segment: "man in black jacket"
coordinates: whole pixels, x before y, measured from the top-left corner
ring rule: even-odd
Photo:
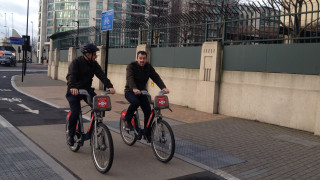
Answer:
[[[68,69],[68,73],[66,77],[67,81],[68,88],[67,90],[66,97],[68,101],[70,106],[71,114],[69,118],[68,135],[67,143],[70,147],[74,145],[74,138],[78,116],[81,109],[80,101],[83,99],[86,101],[86,99],[83,95],[79,95],[79,89],[83,89],[87,90],[92,99],[96,94],[93,87],[91,89],[93,77],[95,74],[104,84],[113,95],[115,92],[113,86],[109,79],[105,75],[100,66],[95,60],[97,57],[96,52],[100,50],[93,44],[88,44],[81,49],[83,55],[73,60],[70,65]]]
[[[147,97],[142,95],[141,94],[141,90],[146,90],[146,85],[149,78],[150,78],[157,84],[159,88],[169,94],[169,91],[158,74],[152,66],[147,61],[147,53],[144,51],[138,51],[136,61],[131,63],[127,66],[126,73],[125,97],[129,102],[130,104],[127,110],[127,114],[125,116],[122,120],[123,120],[127,128],[131,129],[132,125],[130,121],[132,118],[134,113],[137,109],[140,106],[143,111],[144,115],[144,127],[146,127],[146,124],[150,116],[151,112],[151,108]],[[144,133],[150,143],[150,128],[145,128],[143,132],[142,132],[139,132],[138,139],[141,139],[143,133]]]

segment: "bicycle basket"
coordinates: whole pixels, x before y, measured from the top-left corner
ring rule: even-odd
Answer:
[[[97,95],[98,96],[94,96],[93,101],[93,110],[94,112],[101,111],[110,111],[112,107],[111,106],[111,100],[109,96]]]
[[[169,108],[169,101],[167,96],[163,95],[161,96],[156,96],[154,102],[154,108],[157,109],[164,109]]]

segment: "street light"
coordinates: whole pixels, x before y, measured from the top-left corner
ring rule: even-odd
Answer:
[[[78,47],[79,43],[79,20],[77,21],[73,20],[72,22],[76,22],[77,24],[77,34],[76,43],[76,47]]]
[[[32,57],[33,55],[33,21],[31,21],[32,25],[32,32],[31,45],[31,60],[33,61]]]

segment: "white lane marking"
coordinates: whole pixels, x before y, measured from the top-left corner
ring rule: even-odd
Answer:
[[[9,91],[13,91],[10,89],[0,89],[0,91],[5,91],[5,92]]]
[[[26,109],[25,111],[30,112],[35,114],[39,114],[39,110],[33,110],[30,108],[23,104],[18,104],[19,106]]]
[[[0,101],[3,100],[1,101],[15,102],[21,102],[23,101],[19,98],[4,98],[0,97]]]

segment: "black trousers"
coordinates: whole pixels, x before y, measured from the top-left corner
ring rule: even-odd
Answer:
[[[146,125],[150,116],[151,112],[151,109],[147,96],[143,95],[136,95],[131,91],[127,92],[125,92],[125,97],[128,101],[130,104],[127,110],[127,113],[124,120],[131,121],[132,117],[133,117],[134,113],[137,109],[140,106],[144,114],[144,127],[146,127]],[[149,134],[150,132],[150,128],[144,128],[144,133]]]
[[[80,101],[83,100],[87,103],[88,103],[85,95],[79,95],[75,96],[71,94],[70,90],[68,89],[66,93],[66,97],[69,103],[70,107],[71,114],[69,118],[69,127],[68,125],[69,134],[70,136],[74,136],[76,129],[77,121],[79,117],[79,114],[81,110],[81,106]],[[91,97],[91,100],[96,94],[93,88],[89,89],[87,89],[88,92]]]

